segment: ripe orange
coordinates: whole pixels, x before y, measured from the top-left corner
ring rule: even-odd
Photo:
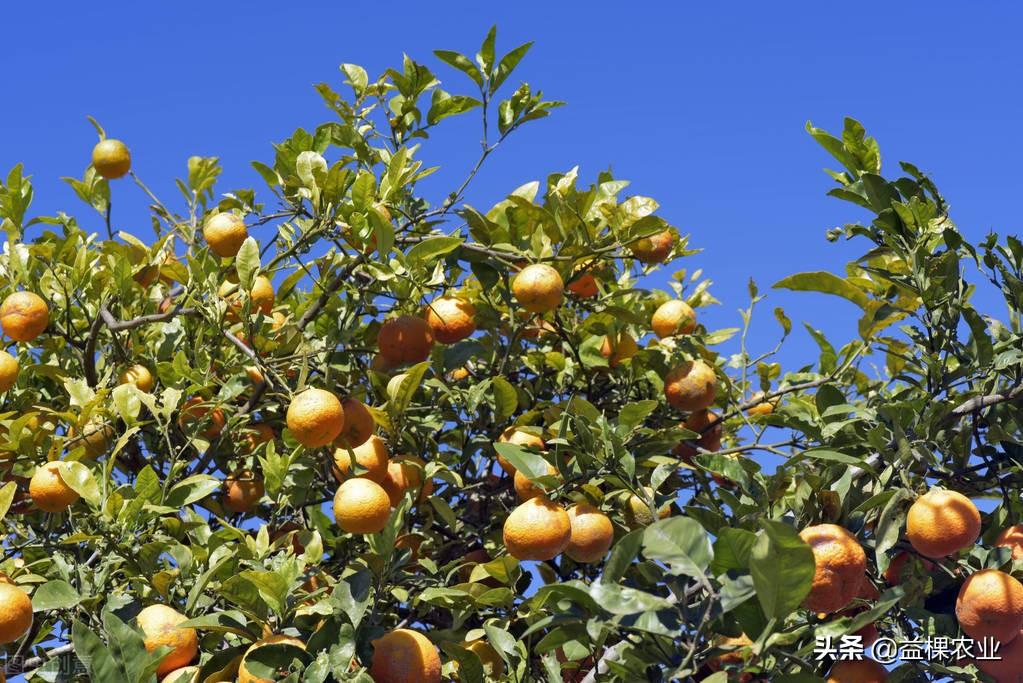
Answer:
[[[674,238],[669,229],[649,237],[642,238],[628,246],[635,258],[645,264],[663,263],[670,253],[674,243]]]
[[[738,636],[720,636],[715,639],[714,643],[716,647],[731,648],[730,651],[715,656],[708,660],[707,665],[710,670],[717,672],[728,666],[742,666],[751,658],[752,654],[750,650],[743,650],[753,645],[753,641],[744,633]],[[738,678],[744,682],[750,680],[752,676],[742,672]]]
[[[503,528],[503,539],[509,554],[519,560],[532,560],[543,561],[552,559],[565,550],[571,539],[571,520],[565,510],[545,497],[538,496],[520,504],[508,515]]]
[[[23,342],[34,341],[46,328],[49,321],[49,310],[45,301],[35,293],[26,291],[19,291],[9,295],[0,306],[0,324],[7,335],[14,341]]]
[[[901,584],[903,568],[910,559],[914,556],[907,551],[901,551],[893,557],[883,575],[885,580],[891,585],[895,586]],[[935,568],[934,563],[926,559],[920,558],[916,558],[922,565],[925,571],[930,572]]]
[[[546,494],[544,490],[540,485],[532,483],[521,471],[516,471],[513,480],[513,487],[520,501],[525,501],[537,496]],[[558,470],[551,464],[547,462],[547,471],[548,475],[555,476],[559,474]]]
[[[20,369],[19,363],[17,359],[6,351],[0,351],[0,392],[5,392],[9,390],[16,384]]]
[[[542,439],[538,436],[517,427],[513,426],[504,430],[498,439],[498,442],[505,443],[510,443],[521,446],[540,450],[544,450],[545,445]],[[510,475],[514,475],[516,471],[515,466],[498,454],[497,461],[504,471]]]
[[[233,258],[238,252],[242,244],[249,235],[243,219],[238,215],[231,213],[219,213],[209,218],[204,225],[203,233],[211,251],[221,258]]]
[[[1002,531],[995,543],[995,547],[1004,547],[1012,549],[1012,560],[1023,560],[1023,524],[1017,524],[1008,527]]]
[[[706,451],[718,451],[721,447],[723,426],[715,413],[707,410],[701,410],[691,414],[684,422],[682,426],[690,431],[702,434],[696,441],[697,446]],[[673,453],[688,461],[697,455],[697,450],[686,442],[682,442],[675,447]]]
[[[161,677],[170,672],[189,664],[198,655],[198,637],[195,629],[178,627],[181,623],[187,621],[187,617],[168,606],[156,604],[145,608],[137,615],[137,622],[144,635],[144,644],[147,651],[152,652],[165,645],[173,650],[162,660],[156,671],[157,676]]]
[[[476,329],[475,319],[476,309],[469,301],[455,296],[444,296],[436,299],[427,306],[426,313],[426,320],[436,340],[444,344],[452,344],[462,340],[472,335]]]
[[[309,388],[296,395],[287,409],[286,420],[288,428],[299,443],[309,448],[318,448],[331,443],[344,429],[345,416],[341,403],[333,393],[319,388]]]
[[[860,660],[844,660],[836,662],[832,667],[826,683],[884,683],[888,677],[888,672],[881,664],[871,659],[862,659]]]
[[[564,283],[557,270],[546,264],[531,264],[522,269],[514,278],[512,285],[512,291],[515,298],[524,309],[533,313],[541,313],[555,309],[562,303],[564,292]]]
[[[131,165],[131,157],[129,149],[122,141],[108,138],[101,141],[94,146],[92,153],[92,164],[98,174],[105,179],[119,179],[129,172]]]
[[[334,472],[340,480],[348,478],[352,469],[352,457],[353,453],[356,464],[367,470],[358,476],[380,484],[388,474],[389,454],[385,442],[379,437],[374,435],[360,445],[351,449],[351,455],[348,448],[336,448],[333,455],[334,463],[338,471]]]
[[[467,367],[463,366],[462,367],[456,368],[448,373],[447,379],[451,382],[458,382],[470,376],[470,372]]]
[[[56,461],[51,461],[37,468],[30,481],[29,494],[36,507],[44,511],[54,513],[63,512],[77,502],[80,497],[63,479],[60,474],[60,463]]]
[[[392,506],[397,507],[404,497],[407,490],[419,491],[416,497],[416,501],[420,501],[434,492],[433,481],[424,481],[426,463],[418,457],[407,455],[400,455],[388,462],[386,475],[381,483],[388,496]]]
[[[273,635],[254,642],[246,651],[238,670],[236,683],[273,683],[272,680],[255,676],[246,668],[246,658],[254,651],[264,646],[277,644],[284,645],[290,645],[305,650],[306,648],[305,644],[299,639],[282,635]]]
[[[147,392],[151,392],[154,387],[155,383],[153,376],[146,366],[139,364],[134,364],[120,373],[118,377],[118,384],[124,384],[133,383],[140,391]]]
[[[670,371],[664,379],[664,390],[667,402],[676,409],[682,411],[697,411],[705,409],[714,402],[716,395],[716,375],[714,369],[701,360],[686,362]]]
[[[192,430],[199,424],[204,424],[203,436],[209,439],[213,439],[220,435],[226,422],[223,412],[218,408],[212,408],[201,396],[195,396],[186,401],[181,408],[178,420],[179,426],[186,432]]]
[[[275,303],[275,294],[272,282],[266,277],[262,275],[257,275],[248,296],[251,302],[250,309],[253,314],[260,312],[265,316],[270,316]],[[228,318],[237,321],[244,311],[244,298],[240,290],[237,274],[231,273],[220,286],[217,295],[226,300],[229,306]]]
[[[263,444],[271,442],[276,438],[276,434],[271,426],[265,423],[251,423],[242,428],[241,439],[239,445],[239,451],[243,453],[250,454],[254,452]]]
[[[651,328],[659,338],[665,338],[677,335],[685,335],[693,332],[696,325],[696,315],[693,309],[685,302],[681,300],[669,300],[657,308],[651,319]]]
[[[611,368],[617,367],[620,363],[633,357],[639,351],[638,346],[635,340],[628,332],[621,331],[614,340],[610,335],[605,335],[600,350],[601,355],[608,360]]]
[[[380,329],[377,340],[380,355],[387,361],[394,365],[422,362],[430,356],[434,343],[434,337],[430,326],[423,318],[407,315],[402,315],[385,322]]]
[[[601,561],[608,551],[613,543],[614,531],[610,518],[588,503],[578,503],[567,510],[571,525],[571,533],[569,542],[564,552],[573,560],[578,563],[595,563]]]
[[[342,483],[335,494],[333,505],[336,523],[344,531],[357,534],[377,533],[384,529],[390,517],[391,503],[387,493],[379,484],[368,479],[354,478]]]
[[[374,649],[369,673],[375,683],[441,683],[441,662],[438,649],[429,639],[417,631],[402,628],[393,630],[372,642]]]
[[[655,520],[654,512],[644,499],[632,493],[625,501],[624,505],[623,516],[627,525],[631,528],[636,528],[652,524]],[[670,516],[671,512],[670,503],[665,503],[657,509],[656,514],[657,519],[664,519]],[[645,493],[649,496],[653,496],[653,490],[649,487],[643,487]]]
[[[477,655],[481,662],[486,676],[491,679],[499,679],[503,677],[505,668],[504,663],[497,651],[487,642],[483,640],[477,640],[464,644],[465,649]]]
[[[803,529],[799,535],[811,548],[815,561],[815,571],[812,587],[803,604],[812,611],[822,613],[832,613],[845,607],[860,593],[866,570],[866,554],[856,538],[844,528],[834,524],[821,524]]]
[[[934,488],[916,500],[911,506],[907,514],[906,535],[914,549],[920,554],[929,558],[939,558],[954,554],[974,544],[979,536],[981,528],[981,519],[979,511],[969,498],[957,492],[938,488]]]
[[[198,683],[201,669],[196,666],[188,666],[172,671],[162,678],[160,683]]]
[[[573,279],[567,284],[567,289],[572,293],[579,298],[592,298],[600,294],[595,276],[590,272],[585,272]]]
[[[348,397],[341,403],[345,418],[342,431],[334,441],[334,445],[341,448],[356,448],[367,442],[374,433],[376,426],[373,415],[364,403],[353,397]]]
[[[970,575],[962,585],[957,597],[955,611],[962,631],[972,638],[978,640],[988,636],[1002,642],[1007,642],[1023,628],[1023,584],[1009,574],[993,569],[985,569]]]
[[[71,448],[84,447],[86,458],[95,459],[107,452],[116,437],[116,433],[112,425],[106,422],[101,418],[95,418],[87,423],[82,429],[81,436],[77,436],[75,428],[69,428],[68,432],[69,440],[67,445]]]
[[[994,654],[999,659],[992,659],[976,660],[972,662],[984,673],[995,679],[997,683],[1020,683],[1020,673],[1023,669],[1023,637],[1018,633],[1011,641],[1002,644]]]
[[[235,513],[248,513],[255,509],[259,501],[265,493],[264,483],[253,471],[246,469],[235,471],[226,478],[224,484],[223,504],[226,509]]]
[[[776,400],[763,400],[766,392],[761,391],[754,393],[751,397],[751,402],[756,401],[761,401],[747,409],[747,415],[751,417],[760,417],[772,414],[775,408]]]
[[[33,622],[33,609],[31,601],[27,594],[20,588],[8,582],[0,582],[0,645],[12,643],[18,640],[30,630]]]

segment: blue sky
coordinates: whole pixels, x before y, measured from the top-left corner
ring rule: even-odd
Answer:
[[[857,116],[880,141],[889,172],[901,158],[913,161],[935,176],[965,233],[978,238],[990,229],[1018,232],[1016,160],[1023,156],[1023,138],[1012,133],[1023,114],[1019,80],[1023,59],[1016,43],[1023,9],[1003,3],[987,7],[932,2],[925,11],[889,3],[860,3],[857,13],[819,3],[754,4],[622,3],[419,3],[294,3],[189,2],[66,4],[57,11],[19,2],[5,10],[6,33],[5,105],[0,108],[0,172],[22,161],[37,183],[36,211],[72,210],[96,230],[101,224],[58,177],[83,172],[95,136],[85,117],[91,113],[132,148],[137,173],[166,200],[176,195],[172,183],[191,154],[219,156],[225,167],[222,189],[261,185],[248,161],[272,159],[270,143],[331,118],[311,86],[320,80],[340,85],[339,63],[356,61],[374,73],[400,62],[402,50],[437,67],[446,88],[458,91],[467,81],[431,57],[434,47],[473,53],[490,24],[499,24],[499,52],[531,39],[537,43],[515,75],[569,105],[521,132],[493,157],[469,193],[470,203],[487,208],[521,183],[578,165],[585,180],[607,167],[633,182],[630,191],[656,197],[664,215],[705,251],[683,265],[703,268],[723,305],[701,315],[711,328],[738,325],[737,308],[746,304],[746,282],[752,275],[763,288],[794,271],[841,268],[863,245],[826,243],[824,230],[860,216],[858,208],[823,196],[831,181],[820,171],[831,161],[804,131],[805,121],[836,131],[845,115]],[[790,368],[817,356],[799,321],[808,320],[842,343],[853,335],[854,307],[822,296],[773,291],[751,336],[754,352],[773,346],[778,330],[769,308],[783,305],[798,327],[782,358]],[[463,176],[478,152],[476,121],[466,120],[435,136],[421,157],[445,169],[426,186],[438,199]],[[122,229],[145,234],[144,196],[127,180],[115,186],[115,222]]]

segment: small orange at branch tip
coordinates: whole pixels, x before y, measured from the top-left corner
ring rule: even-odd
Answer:
[[[909,509],[906,520],[906,536],[915,550],[925,557],[935,559],[954,554],[974,544],[979,536],[981,528],[980,512],[970,499],[956,491],[934,488],[918,498]]]
[[[441,683],[441,661],[438,649],[426,636],[416,631],[402,628],[396,629],[373,641],[373,653],[369,673],[375,683]]]
[[[803,602],[804,606],[816,613],[833,613],[843,608],[859,595],[866,573],[866,554],[857,539],[843,527],[833,524],[821,524],[803,529],[798,536],[811,547],[815,562],[815,571],[811,590]]]
[[[131,156],[128,147],[120,140],[107,138],[101,141],[94,146],[92,153],[92,164],[98,174],[102,177],[109,180],[121,178],[128,173],[131,167]]]
[[[542,313],[555,309],[562,303],[564,296],[564,283],[559,272],[548,264],[532,264],[527,266],[515,276],[512,282],[512,291],[515,298],[522,307],[531,313]]]
[[[345,532],[356,534],[378,533],[384,529],[390,517],[391,503],[387,493],[381,485],[368,479],[352,478],[342,483],[335,494],[333,505],[336,523]]]
[[[578,563],[594,563],[599,562],[605,557],[613,542],[614,536],[614,529],[610,518],[588,503],[579,503],[568,509],[567,513],[571,523],[571,533],[569,542],[564,552],[574,561]]]
[[[664,379],[664,391],[667,402],[677,410],[689,412],[703,410],[709,407],[715,401],[717,379],[714,369],[702,360],[686,361],[670,371]]]
[[[204,236],[211,251],[221,258],[232,258],[236,256],[242,244],[248,236],[247,228],[242,218],[235,213],[218,213],[207,220],[203,229]]]
[[[379,353],[385,361],[393,366],[424,361],[430,356],[435,341],[433,332],[426,320],[420,317],[408,315],[402,315],[386,321],[381,327],[377,337]]]
[[[288,408],[286,416],[287,427],[298,442],[308,448],[318,448],[330,444],[344,430],[345,414],[340,400],[331,392],[316,388],[308,388],[295,396]]]
[[[171,648],[171,652],[162,660],[156,671],[157,677],[162,677],[168,673],[191,663],[198,654],[198,635],[194,628],[183,628],[178,625],[187,620],[187,617],[169,606],[156,604],[145,608],[137,615],[137,622],[144,635],[144,644],[147,651],[152,652],[164,646]]]
[[[16,642],[24,636],[31,628],[33,621],[33,608],[29,596],[19,587],[8,581],[0,582],[0,645]]]
[[[389,454],[385,441],[374,434],[363,443],[351,449],[344,447],[339,447],[335,449],[333,457],[334,463],[338,471],[339,479],[346,479],[351,476],[353,455],[356,463],[364,470],[358,476],[378,483],[382,482],[387,475],[389,460]]]
[[[960,627],[967,635],[976,640],[989,637],[1002,642],[1009,642],[1023,627],[1023,584],[1009,574],[995,569],[984,569],[969,576],[961,587],[956,602],[955,611]]]
[[[659,339],[680,335],[690,334],[695,330],[696,322],[696,315],[693,309],[685,302],[681,300],[670,300],[659,306],[651,318],[651,328]]]
[[[510,555],[520,560],[531,560],[544,561],[552,559],[564,551],[571,539],[571,520],[564,509],[542,496],[538,496],[522,503],[511,512],[505,522],[503,530],[504,543]]]
[[[13,340],[19,342],[30,342],[37,338],[46,328],[49,322],[49,311],[47,303],[38,295],[32,292],[24,291],[19,291],[11,294],[0,305],[0,325],[5,333]]]
[[[452,344],[467,338],[475,332],[476,328],[475,318],[476,310],[472,303],[462,298],[453,296],[445,296],[436,299],[427,305],[425,314],[426,320],[436,340],[444,344]]]
[[[60,473],[60,462],[52,461],[38,467],[30,480],[29,489],[29,495],[36,507],[46,512],[57,513],[65,511],[77,502],[80,497],[64,480]]]

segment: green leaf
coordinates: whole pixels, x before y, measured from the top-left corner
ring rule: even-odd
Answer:
[[[388,405],[394,415],[402,415],[410,403],[415,393],[421,384],[423,378],[431,365],[429,361],[424,361],[410,368],[400,383],[398,388]]]
[[[283,677],[283,673],[301,669],[309,658],[305,650],[294,645],[282,643],[262,646],[245,655],[245,669],[258,680],[287,681],[291,678]]]
[[[644,529],[643,542],[643,552],[646,558],[666,563],[674,570],[692,576],[701,576],[708,566],[712,558],[712,550],[706,531],[696,520],[686,517],[672,517],[667,519],[657,521]]]
[[[449,65],[461,71],[471,78],[481,89],[483,86],[483,77],[478,67],[466,56],[454,51],[442,50],[435,50],[433,54]]]
[[[347,617],[353,627],[357,628],[370,605],[372,592],[373,574],[371,570],[364,568],[342,578],[334,588],[330,598],[336,612]]]
[[[599,581],[592,584],[589,591],[592,598],[603,610],[616,615],[628,615],[673,608],[673,603],[666,599],[637,589],[615,584],[607,584]]]
[[[534,43],[531,41],[520,46],[507,53],[501,60],[493,77],[490,87],[490,94],[494,94],[510,75],[515,68],[529,50]]]
[[[547,476],[549,472],[549,463],[543,456],[517,444],[497,442],[493,445],[498,454],[510,462],[518,471],[531,480],[537,479]]]
[[[413,265],[424,265],[458,248],[465,240],[460,237],[445,236],[428,238],[410,248],[406,255],[407,262]]]
[[[620,409],[618,418],[619,424],[627,433],[631,431],[642,424],[646,417],[652,413],[658,406],[658,402],[650,399],[628,403]]]
[[[4,521],[3,520],[10,508],[17,490],[17,484],[13,480],[1,486],[0,489],[0,521]]]
[[[222,487],[222,482],[218,479],[209,475],[193,475],[173,486],[168,492],[164,505],[171,507],[184,507],[205,498]]]
[[[643,536],[645,529],[635,529],[622,536],[614,545],[604,567],[600,580],[607,583],[616,583],[622,578],[638,554],[643,542]]]
[[[710,566],[715,575],[719,575],[731,570],[748,570],[750,554],[757,537],[753,532],[743,529],[723,528],[719,532],[713,546],[714,552],[714,559]]]
[[[828,272],[819,271],[801,273],[784,278],[773,285],[774,288],[782,288],[797,291],[809,291],[830,294],[844,298],[865,309],[870,301],[868,296],[859,288],[846,280]]]
[[[355,64],[343,63],[340,67],[341,71],[345,74],[357,97],[361,96],[368,86],[368,74],[364,68]]]
[[[91,505],[98,506],[101,502],[101,493],[92,473],[86,465],[80,462],[60,462],[59,467],[60,474],[65,483]]]
[[[112,392],[113,401],[118,414],[125,423],[130,426],[136,424],[142,405],[138,389],[133,383],[127,383],[116,386]]]
[[[428,124],[433,125],[448,117],[464,113],[482,105],[479,100],[465,96],[452,95],[439,88],[433,92],[430,108],[427,115]]]
[[[798,607],[810,592],[815,570],[814,553],[793,528],[784,523],[771,520],[762,520],[762,529],[750,553],[750,571],[761,607],[768,618],[782,620]]]
[[[251,291],[254,285],[255,279],[261,268],[259,249],[259,245],[253,237],[249,236],[243,242],[237,254],[235,264],[241,290],[245,292]]]
[[[480,51],[477,55],[477,61],[484,73],[489,73],[493,67],[495,59],[495,45],[497,28],[495,24],[488,32],[481,46]]]
[[[72,643],[75,648],[76,655],[86,667],[92,680],[107,683],[136,683],[136,681],[130,681],[126,673],[112,656],[100,637],[91,631],[81,622],[77,621],[72,624]]]
[[[81,597],[75,589],[68,583],[62,580],[52,580],[38,587],[32,597],[33,612],[43,612],[53,610],[68,609],[79,604]]]
[[[515,413],[518,407],[518,395],[514,386],[502,376],[495,376],[492,381],[492,385],[494,393],[495,409],[495,414],[494,419],[499,422],[503,421]]]

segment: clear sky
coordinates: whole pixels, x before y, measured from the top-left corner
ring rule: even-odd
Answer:
[[[992,230],[1018,232],[1020,178],[1023,56],[1018,41],[1023,9],[1008,3],[858,3],[855,8],[824,3],[536,2],[496,3],[197,2],[13,3],[4,10],[4,102],[0,109],[0,173],[22,161],[37,183],[36,211],[72,210],[97,230],[99,219],[58,177],[83,172],[96,137],[85,118],[89,113],[132,148],[137,173],[165,199],[176,195],[171,178],[183,175],[188,155],[220,156],[225,166],[222,189],[262,185],[248,161],[272,159],[271,144],[301,126],[310,129],[332,117],[311,87],[322,80],[340,86],[342,61],[363,64],[372,74],[400,62],[402,50],[432,65],[450,91],[466,87],[466,80],[431,57],[434,47],[474,53],[489,25],[499,24],[499,52],[531,39],[537,43],[515,75],[569,106],[526,128],[491,160],[469,194],[470,203],[487,208],[521,183],[578,165],[587,181],[605,167],[634,182],[629,191],[657,197],[664,215],[705,251],[684,265],[706,270],[723,305],[701,315],[711,327],[735,326],[750,275],[764,288],[786,275],[806,269],[838,269],[864,245],[826,243],[825,229],[861,217],[857,208],[823,196],[831,181],[820,170],[834,164],[803,130],[806,121],[837,131],[845,115],[857,116],[879,140],[889,173],[905,158],[931,173],[953,205],[953,217],[974,238]],[[800,321],[809,320],[843,342],[853,334],[854,307],[838,299],[776,291],[771,296],[751,337],[755,352],[771,347],[778,333],[769,308],[782,304],[798,327],[783,359],[791,367],[817,357]],[[446,169],[427,185],[439,200],[478,154],[476,119],[435,137],[421,158]],[[144,196],[126,179],[115,186],[115,224],[144,235]]]

